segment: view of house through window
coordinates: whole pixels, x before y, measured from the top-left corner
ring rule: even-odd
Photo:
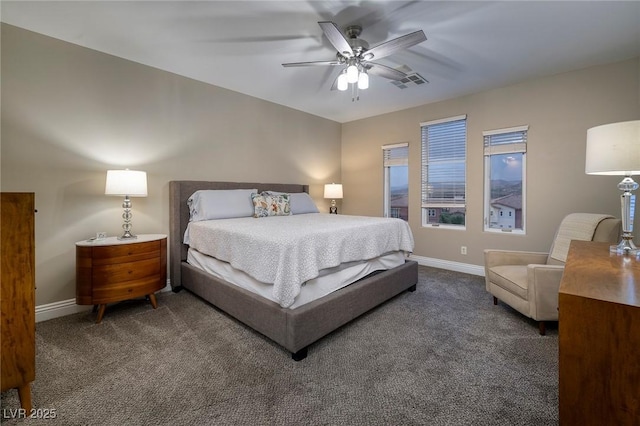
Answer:
[[[523,233],[525,228],[524,214],[525,210],[525,173],[527,126],[484,132],[485,178],[485,231],[501,231]]]
[[[422,143],[422,226],[450,226],[464,228],[466,212],[466,116],[458,116],[450,118],[421,123]]]
[[[382,146],[383,152],[384,178],[384,217],[400,218],[406,221],[408,220],[408,143],[399,143],[401,144],[386,145]]]

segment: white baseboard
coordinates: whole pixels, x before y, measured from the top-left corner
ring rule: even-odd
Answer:
[[[75,298],[62,301],[36,306],[35,311],[35,321],[40,322],[85,311],[92,309],[92,306],[82,305],[76,305]]]
[[[77,305],[74,298],[72,299],[65,300],[42,305],[36,306],[35,311],[35,319],[36,323],[60,317],[78,313],[90,310],[93,307],[89,305]],[[170,281],[167,279],[167,284],[160,292],[171,291]]]
[[[484,266],[475,265],[433,258],[411,255],[409,260],[415,260],[420,265],[455,271],[484,277],[485,274],[484,270]]]

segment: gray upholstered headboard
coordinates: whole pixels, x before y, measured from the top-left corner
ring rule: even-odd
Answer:
[[[187,257],[187,246],[182,243],[183,236],[189,221],[189,211],[186,200],[197,190],[236,189],[247,189],[256,188],[259,192],[269,190],[292,193],[301,192],[309,192],[308,185],[228,182],[192,181],[169,181],[170,225],[169,246],[170,264],[170,282],[173,289],[181,286],[181,264]]]

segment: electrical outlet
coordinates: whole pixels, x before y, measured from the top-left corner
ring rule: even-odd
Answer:
[[[465,246],[461,246],[460,253],[463,255],[467,255],[467,247]]]

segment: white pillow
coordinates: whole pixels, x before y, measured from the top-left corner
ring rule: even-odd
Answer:
[[[193,193],[187,201],[190,212],[190,221],[196,221],[242,217],[251,217],[254,213],[254,208],[251,196],[252,193],[257,193],[257,189],[236,189],[234,190],[199,190]]]
[[[319,211],[313,200],[308,193],[303,192],[301,193],[289,193],[290,197],[289,201],[290,203],[291,214],[319,213]],[[264,191],[276,195],[285,194],[281,192],[270,191]]]

